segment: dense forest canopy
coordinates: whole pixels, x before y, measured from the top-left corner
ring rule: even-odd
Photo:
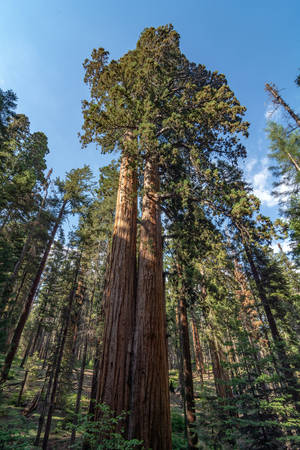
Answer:
[[[285,111],[286,120],[268,122],[269,155],[275,177],[274,196],[279,196],[282,212],[275,222],[260,212],[260,203],[241,168],[241,161],[245,160],[249,123],[244,119],[246,107],[240,104],[224,75],[189,60],[180,50],[180,36],[171,25],[145,28],[134,48],[115,61],[104,48],[94,49],[83,65],[90,95],[82,104],[83,123],[80,139],[83,148],[94,142],[101,153],[117,153],[117,159],[100,168],[97,178],[88,165],[70,170],[63,178],[55,177],[55,167],[47,168],[48,140],[44,132],[32,132],[28,116],[16,112],[17,97],[13,90],[0,90],[0,311],[1,372],[0,385],[0,448],[154,449],[299,449],[300,388],[299,327],[300,176],[300,119],[273,84],[267,82],[266,89],[275,107]],[[71,215],[77,218],[73,231],[66,236],[65,223]],[[289,237],[292,250],[286,255],[279,242]],[[280,252],[273,252],[276,239]]]

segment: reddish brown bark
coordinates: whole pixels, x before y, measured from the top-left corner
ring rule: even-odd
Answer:
[[[195,425],[196,425],[195,404],[194,398],[193,379],[190,348],[189,327],[187,313],[187,308],[184,291],[181,286],[179,293],[179,319],[181,339],[182,350],[183,368],[184,384],[185,398],[186,412],[187,428],[188,448],[193,449],[197,448],[198,438]],[[178,273],[180,277],[180,269]]]
[[[201,380],[201,383],[203,383],[204,371],[204,358],[203,353],[200,342],[198,330],[196,322],[194,317],[193,314],[191,318],[192,328],[193,342],[194,348],[196,367],[196,368]]]
[[[118,415],[125,410],[129,410],[130,386],[130,364],[134,323],[136,288],[136,238],[137,216],[137,183],[136,170],[132,165],[128,156],[123,155],[121,165],[114,227],[111,252],[104,295],[105,318],[102,355],[100,365],[96,399],[96,403],[106,403]],[[95,416],[96,420],[100,419],[100,414],[96,409]]]
[[[222,363],[224,359],[222,352],[218,347],[214,337],[209,340],[209,346],[211,355],[213,371],[214,378],[217,396],[223,399],[230,398],[233,396],[231,388],[228,384],[229,378],[227,372]]]
[[[169,399],[167,348],[165,307],[163,285],[161,224],[160,219],[160,210],[156,195],[159,189],[159,178],[157,166],[153,161],[147,161],[144,176],[144,191],[139,254],[137,297],[136,322],[134,341],[132,369],[132,395],[130,408],[131,412],[129,419],[129,437],[143,440],[143,444],[146,449],[150,448],[154,449],[167,450],[171,449],[171,433]]]
[[[255,300],[253,294],[249,288],[246,277],[236,259],[234,261],[234,276],[237,283],[236,295],[240,302],[241,308],[239,318],[243,324],[248,333],[251,344],[254,342],[252,341],[259,342],[263,346],[267,344],[267,342],[262,340],[261,335],[261,328],[263,324],[259,317],[259,314],[255,307]]]
[[[180,389],[180,393],[182,400],[185,428],[185,437],[187,437],[187,428],[186,405],[185,397],[184,378],[183,361],[182,348],[182,333],[180,333],[180,317],[179,304],[177,304],[176,313],[176,331],[177,339],[176,346],[178,363],[179,383]]]

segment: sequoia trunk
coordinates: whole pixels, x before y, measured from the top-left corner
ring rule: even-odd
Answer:
[[[165,306],[163,284],[161,225],[160,218],[160,209],[157,199],[157,193],[159,189],[159,176],[156,162],[149,160],[146,164],[144,175],[144,192],[139,254],[136,317],[132,369],[132,394],[130,408],[131,412],[129,420],[129,437],[143,440],[143,444],[146,449],[151,449],[167,450],[171,449],[171,434],[169,400],[167,348]]]
[[[116,212],[111,251],[104,295],[105,320],[103,342],[103,348],[100,365],[96,399],[96,403],[105,403],[118,415],[123,411],[129,410],[130,383],[130,361],[131,357],[134,323],[136,288],[136,238],[137,216],[137,176],[131,160],[128,156],[123,155],[121,164],[117,199]],[[95,409],[95,420],[100,419],[100,412]]]

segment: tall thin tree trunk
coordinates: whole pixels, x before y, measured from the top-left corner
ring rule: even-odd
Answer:
[[[22,248],[21,254],[19,256],[18,260],[15,265],[13,272],[10,277],[5,286],[2,296],[3,304],[5,304],[8,302],[14,287],[19,270],[23,261],[31,246],[34,228],[39,224],[40,216],[46,200],[48,191],[48,180],[52,172],[52,168],[48,174],[46,179],[45,192],[43,199],[38,211],[37,216],[33,219],[29,225],[29,232]]]
[[[209,339],[209,344],[212,362],[213,372],[216,390],[217,396],[224,399],[232,397],[232,392],[231,388],[228,384],[229,378],[227,373],[225,369],[222,364],[223,360],[222,353],[218,347],[216,342],[214,336]]]
[[[187,426],[186,403],[185,396],[184,371],[183,358],[182,349],[183,345],[182,340],[182,334],[180,331],[180,317],[179,304],[178,302],[176,309],[176,331],[175,331],[177,336],[176,343],[176,347],[178,363],[179,383],[180,389],[180,393],[182,401],[184,417],[184,422],[185,426],[184,435],[186,439],[188,435]]]
[[[274,342],[280,341],[282,340],[280,335],[272,312],[262,284],[256,266],[252,257],[251,252],[248,246],[245,243],[244,246],[247,258],[250,265],[251,270],[258,292],[264,308]]]
[[[63,328],[62,337],[57,359],[55,368],[52,388],[48,413],[43,441],[42,448],[43,450],[47,450],[48,441],[51,427],[52,417],[54,409],[59,377],[61,369],[61,364],[63,356],[65,344],[69,326],[70,320],[71,311],[76,292],[77,281],[80,268],[80,259],[79,259],[73,283],[73,286],[69,297],[69,301],[67,307],[65,311],[65,318]]]
[[[41,413],[39,418],[37,434],[34,442],[34,446],[39,446],[40,442],[40,439],[45,419],[46,413],[48,407],[51,390],[53,381],[54,371],[54,367],[52,367],[49,377],[48,383],[47,390],[43,404]]]
[[[51,335],[52,337],[52,331],[50,331],[47,335],[46,341],[39,354],[39,358],[42,359],[43,357],[43,364],[42,368],[43,370],[46,366],[47,362],[47,358],[50,345]]]
[[[265,85],[266,90],[272,95],[274,99],[274,103],[279,104],[285,108],[285,109],[289,114],[295,121],[297,124],[299,128],[300,126],[300,118],[290,107],[282,98],[275,87],[267,83]]]
[[[25,417],[29,417],[33,412],[33,411],[37,409],[39,405],[39,402],[43,394],[44,389],[46,384],[46,377],[45,377],[42,388],[34,397],[30,403],[30,404],[25,407],[22,413]]]
[[[78,416],[80,408],[80,404],[83,386],[84,376],[85,365],[86,365],[87,354],[88,336],[86,332],[85,338],[83,355],[79,380],[78,385],[76,401],[75,412],[74,423],[74,427],[72,430],[72,432],[70,441],[70,445],[71,449],[75,441],[76,433],[76,427],[78,420]]]
[[[143,440],[145,448],[167,450],[171,449],[171,434],[169,396],[166,324],[166,317],[163,286],[162,251],[161,225],[160,218],[160,209],[157,199],[157,194],[159,190],[159,176],[156,162],[149,160],[146,164],[144,175],[144,191],[139,254],[136,321],[134,340],[132,371],[132,395],[130,408],[131,412],[129,419],[129,437]]]
[[[115,220],[113,233],[112,244],[103,297],[105,318],[102,355],[99,366],[98,384],[96,398],[96,403],[105,403],[118,415],[123,411],[129,411],[130,387],[130,364],[132,349],[132,340],[133,336],[136,292],[136,241],[137,219],[137,180],[136,169],[131,158],[124,153],[122,159],[120,171]],[[100,420],[101,412],[95,409],[95,420]],[[96,406],[91,406],[92,411]],[[97,365],[94,370],[98,370]],[[128,136],[129,140],[133,138]]]
[[[33,329],[30,334],[26,348],[23,358],[20,364],[20,367],[23,368],[26,361],[31,351],[32,346],[33,342],[32,341],[35,333],[35,329]]]
[[[30,356],[31,356],[38,350],[37,348],[37,344],[41,334],[42,328],[43,319],[41,319],[38,324],[33,342],[32,341],[32,346],[30,352]]]
[[[184,383],[185,395],[186,409],[188,440],[188,448],[193,449],[197,448],[198,437],[196,430],[196,422],[195,407],[193,383],[193,377],[192,370],[190,348],[189,331],[185,293],[182,285],[179,289],[179,314],[180,332],[182,337],[181,341],[182,347],[183,365]],[[180,278],[180,270],[177,271]],[[183,281],[179,279],[180,285]]]
[[[17,402],[17,406],[20,406],[23,393],[28,376],[29,370],[25,370],[24,376],[21,386]]]
[[[14,299],[12,304],[7,302],[3,311],[0,312],[0,318],[1,316],[0,325],[1,330],[2,328],[3,340],[5,339],[5,348],[9,347],[13,334],[14,330],[14,326],[12,325],[14,318],[14,309],[19,315],[20,303],[24,301],[23,297],[19,302],[19,298],[26,280],[28,273],[26,270],[22,276],[21,282],[18,288]]]
[[[19,297],[26,280],[28,273],[26,270],[24,270],[21,277],[21,281],[18,287],[16,286],[15,294],[13,300],[13,305],[8,301],[5,300],[1,302],[0,309],[0,315],[6,317],[4,318],[9,318],[12,314],[12,313],[18,302]],[[2,300],[4,299],[5,294],[4,292]]]
[[[91,415],[95,416],[95,410],[97,393],[97,389],[99,373],[99,369],[101,354],[101,347],[100,342],[99,340],[96,344],[95,354],[93,368],[93,372],[91,386],[90,401],[88,414]],[[89,447],[87,443],[86,442],[86,447],[82,447],[88,449]]]
[[[198,373],[200,377],[201,382],[203,385],[204,377],[204,361],[203,352],[201,347],[199,335],[197,326],[195,318],[193,314],[191,314],[192,331],[194,348],[196,367]]]
[[[29,316],[31,307],[42,275],[57,231],[63,215],[67,201],[65,200],[62,205],[51,234],[50,239],[49,239],[37,272],[32,284],[30,291],[25,303],[24,308],[16,328],[7,354],[5,360],[1,375],[1,379],[0,383],[6,382],[9,372],[10,368],[18,348],[21,336],[26,323]]]
[[[283,376],[283,381],[286,381],[287,387],[294,401],[297,411],[300,411],[300,407],[299,402],[300,398],[298,382],[293,370],[289,363],[285,348],[285,343],[280,334],[267,297],[265,291],[264,287],[254,261],[250,250],[247,244],[244,241],[244,247],[251,270],[257,289],[260,298],[268,321],[272,337],[275,344],[275,348],[278,356],[281,367],[281,371]]]
[[[28,356],[33,356],[34,352],[36,351],[36,347],[37,341],[40,336],[40,334],[42,327],[42,323],[43,319],[41,319],[38,324],[38,325],[37,329],[33,328],[33,329],[28,340],[28,343],[23,358],[21,362],[20,367],[23,368]]]

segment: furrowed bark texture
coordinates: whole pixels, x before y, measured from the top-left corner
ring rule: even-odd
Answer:
[[[144,176],[144,192],[139,254],[136,319],[132,368],[132,393],[130,409],[131,413],[129,419],[129,438],[135,438],[143,440],[143,444],[146,449],[151,449],[167,450],[171,449],[171,434],[169,400],[167,350],[165,307],[163,285],[162,260],[162,248],[160,210],[156,197],[159,187],[159,178],[157,166],[153,161],[147,161]]]
[[[116,213],[109,266],[104,294],[105,320],[103,342],[103,350],[100,364],[96,403],[106,403],[118,415],[124,410],[129,410],[130,387],[130,362],[132,350],[136,291],[136,238],[137,216],[137,179],[135,170],[130,163],[129,157],[124,155],[122,159],[116,209]],[[100,411],[95,410],[95,420],[100,420]]]

